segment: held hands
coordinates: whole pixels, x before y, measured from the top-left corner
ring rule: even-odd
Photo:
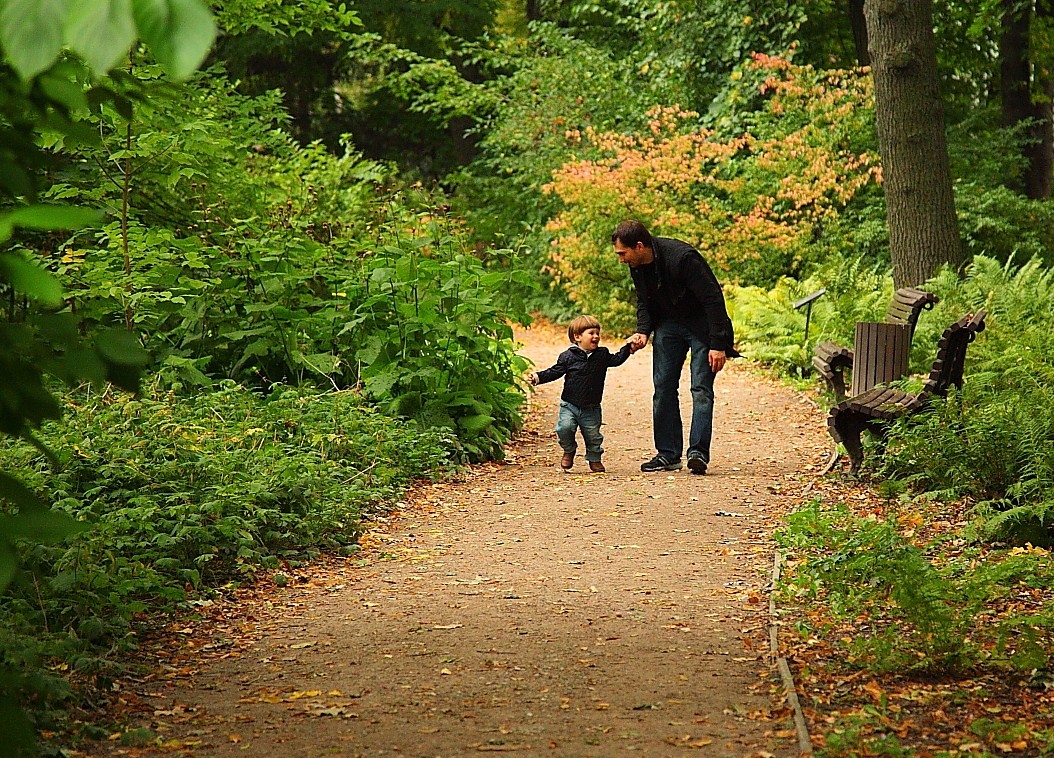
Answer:
[[[727,357],[725,352],[720,350],[710,350],[708,354],[708,362],[712,370],[715,374],[721,371],[724,367],[726,363]],[[635,333],[626,340],[631,345],[631,354],[647,346],[649,340],[648,335],[641,333]]]
[[[533,386],[536,386],[538,383],[538,374],[535,372],[530,372],[527,377],[528,382]]]

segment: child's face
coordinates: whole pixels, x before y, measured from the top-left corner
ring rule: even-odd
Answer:
[[[581,334],[575,335],[574,340],[575,344],[585,351],[590,352],[594,350],[598,347],[600,340],[600,328],[595,327],[585,329]]]

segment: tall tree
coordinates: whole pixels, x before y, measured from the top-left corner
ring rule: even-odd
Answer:
[[[935,40],[933,30],[932,0],[865,0],[865,9],[875,87],[876,124],[883,172],[894,279],[896,287],[918,285],[934,274],[942,264],[962,266],[964,256],[957,222],[945,132],[943,106],[939,92]]]
[[[864,8],[864,0],[849,0],[848,6],[849,18],[853,36],[855,50],[858,64],[863,67],[872,65],[868,48],[868,38]]]
[[[1050,0],[1002,0],[1001,32],[999,41],[1002,123],[1009,127],[1024,125],[1026,169],[1020,187],[1031,199],[1045,199],[1051,197],[1052,167],[1054,163],[1054,120],[1052,116],[1052,99],[1054,95],[1054,85],[1048,61],[1044,61],[1040,52],[1046,47],[1040,43],[1041,36],[1050,32],[1049,27],[1054,15],[1054,2]]]

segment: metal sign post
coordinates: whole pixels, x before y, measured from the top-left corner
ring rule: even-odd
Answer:
[[[826,293],[826,289],[821,289],[796,301],[792,305],[794,309],[798,310],[805,305],[806,309],[806,315],[804,339],[805,345],[808,346],[808,338],[811,315],[811,311],[813,302]]]

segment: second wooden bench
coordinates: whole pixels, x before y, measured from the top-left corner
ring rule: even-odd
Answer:
[[[831,341],[818,343],[814,349],[813,364],[831,391],[839,401],[846,397],[846,375],[852,368],[854,361],[854,351]],[[936,295],[914,287],[905,287],[897,290],[894,294],[884,319],[885,323],[906,325],[909,331],[908,338],[909,345],[920,315],[924,309],[931,309],[940,300]]]

